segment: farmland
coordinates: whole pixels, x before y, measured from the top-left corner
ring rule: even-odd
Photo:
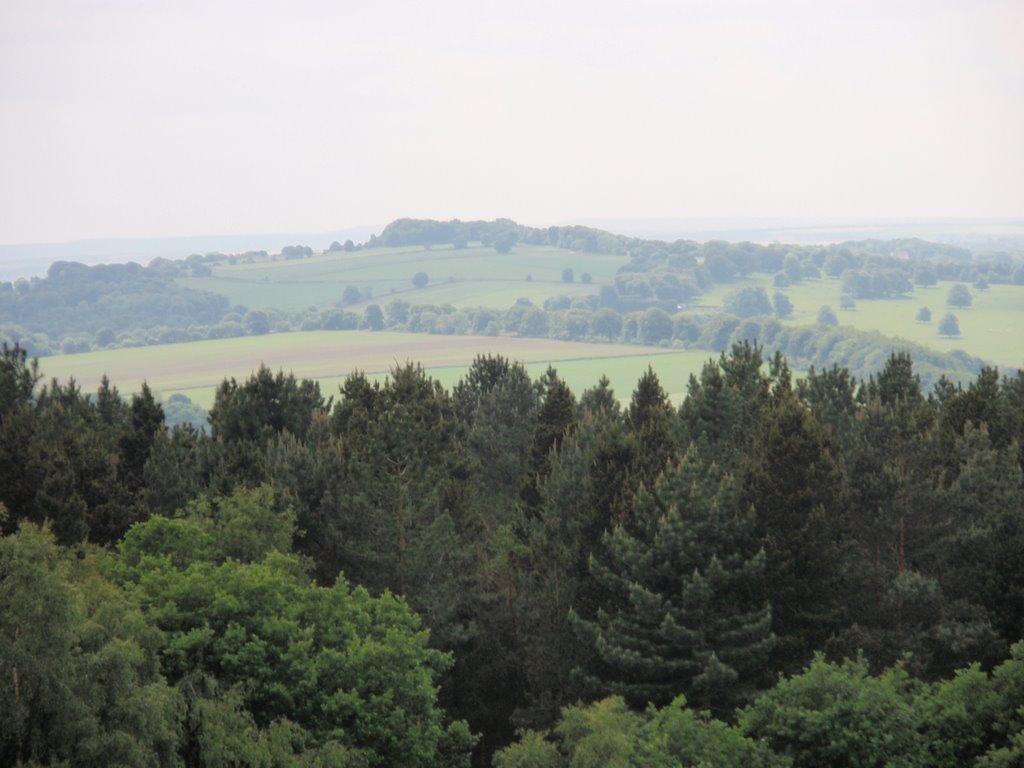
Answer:
[[[578,252],[552,246],[519,244],[508,254],[499,254],[491,247],[414,246],[319,253],[309,258],[289,260],[270,256],[215,264],[209,277],[182,277],[177,281],[184,286],[203,289],[227,296],[232,305],[293,311],[339,305],[345,288],[356,287],[362,295],[353,308],[400,299],[410,303],[505,309],[524,297],[538,306],[554,296],[576,297],[595,294],[602,286],[611,285],[618,270],[629,261],[624,256]],[[826,304],[835,310],[841,324],[922,344],[944,353],[961,349],[1005,368],[1024,365],[1024,334],[1006,334],[1006,330],[1024,325],[1024,289],[1017,285],[995,284],[984,290],[975,290],[973,307],[955,310],[962,331],[959,337],[941,337],[937,331],[938,320],[948,311],[944,300],[953,282],[941,282],[931,287],[915,286],[913,296],[897,299],[859,299],[855,310],[840,310],[840,282],[835,278],[807,280],[783,289],[794,305],[793,315],[785,321],[792,326],[814,323],[820,308]],[[721,306],[728,295],[745,286],[761,286],[771,295],[776,291],[768,274],[756,274],[728,283],[714,285],[698,301],[704,307]],[[431,280],[425,288],[413,288],[412,275],[424,271]],[[931,323],[916,322],[917,310],[924,305],[932,311]],[[574,270],[574,281],[564,282],[561,274],[566,267]],[[584,284],[580,278],[586,272],[592,281]]]
[[[770,276],[760,276],[717,287],[701,298],[708,305],[721,306],[730,294],[746,286],[761,286],[771,295],[781,289],[794,305],[793,316],[785,321],[788,325],[804,325],[815,322],[819,309],[826,304],[835,311],[841,325],[853,326],[859,330],[878,331],[890,337],[909,340],[943,352],[962,350],[996,364],[1002,369],[1024,367],[1024,334],[1014,330],[1024,327],[1024,287],[1013,285],[993,285],[984,290],[972,288],[973,304],[968,308],[946,307],[946,297],[954,282],[941,282],[931,287],[915,286],[913,296],[897,299],[860,299],[853,310],[840,310],[840,282],[836,279],[809,280],[783,289],[772,288]],[[938,321],[947,312],[952,312],[958,317],[961,333],[959,337],[938,336]],[[932,322],[924,323],[914,320],[921,306],[931,309]]]
[[[292,311],[314,306],[332,306],[340,302],[345,287],[354,286],[378,304],[398,298],[421,304],[450,304],[457,307],[476,306],[507,308],[519,297],[527,297],[539,304],[553,295],[583,295],[595,293],[600,285],[608,284],[626,260],[623,256],[579,253],[551,246],[518,245],[509,254],[498,254],[494,248],[474,247],[456,249],[450,246],[389,248],[368,248],[351,252],[327,252],[305,259],[256,258],[251,262],[222,263],[212,267],[212,276],[179,278],[179,284],[226,295],[232,304],[254,309],[271,307]],[[426,272],[431,282],[423,289],[414,289],[411,278],[418,272]],[[564,268],[574,269],[575,281],[569,284],[561,279]],[[588,286],[579,280],[584,271],[590,274],[594,282]]]
[[[136,391],[144,380],[163,398],[181,392],[205,409],[211,406],[216,385],[226,377],[245,378],[262,363],[271,368],[294,372],[297,377],[317,379],[325,395],[334,394],[346,375],[357,369],[372,377],[383,377],[395,366],[410,361],[422,364],[428,373],[448,388],[459,380],[477,354],[499,354],[523,362],[534,378],[552,364],[577,395],[607,375],[618,398],[628,398],[647,365],[652,365],[666,389],[677,401],[683,394],[690,373],[697,372],[711,354],[704,351],[671,351],[663,348],[499,337],[450,336],[362,331],[319,331],[120,349],[44,358],[41,362],[42,374],[62,381],[72,376],[86,392],[95,388],[104,374],[124,393]]]

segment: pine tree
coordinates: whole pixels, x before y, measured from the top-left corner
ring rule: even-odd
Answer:
[[[637,535],[620,526],[605,537],[606,555],[590,559],[591,574],[606,588],[609,598],[593,617],[573,613],[573,625],[594,652],[598,661],[583,673],[588,684],[598,691],[621,694],[635,705],[667,703],[680,693],[696,704],[725,712],[745,701],[765,680],[766,666],[774,641],[771,630],[771,610],[764,591],[765,554],[757,549],[752,519],[737,507],[735,481],[716,466],[706,470],[694,451],[689,451],[680,465],[668,469],[651,492],[642,491],[638,500]]]
[[[675,415],[674,410],[653,369],[649,368],[641,377],[633,394],[626,416],[626,421],[636,448],[635,471],[641,483],[651,486],[678,449],[670,426]]]
[[[594,588],[587,564],[591,555],[602,551],[601,539],[632,500],[622,497],[636,487],[629,474],[634,458],[632,443],[612,413],[585,411],[576,429],[566,437],[561,449],[551,456],[550,474],[537,487],[542,500],[535,514],[522,514],[515,530],[524,547],[517,564],[521,596],[519,602],[523,667],[527,682],[526,701],[516,720],[531,728],[550,728],[561,708],[578,698],[583,692],[572,670],[584,664],[590,653],[569,624],[569,608],[590,616],[604,597]]]
[[[455,386],[452,397],[456,413],[466,428],[465,444],[468,454],[475,460],[472,471],[476,477],[478,511],[491,529],[512,522],[514,505],[519,501],[519,491],[529,469],[540,398],[525,368],[500,356],[477,357],[464,379]]]
[[[752,445],[760,415],[767,405],[772,379],[762,371],[763,360],[761,347],[744,342],[734,345],[728,357],[723,351],[718,361],[709,360],[702,369],[700,377],[691,376],[687,396],[681,405],[678,413],[683,445],[695,444],[706,463],[715,462],[725,467],[734,468],[741,466]]]
[[[535,509],[540,502],[537,486],[547,475],[550,465],[549,453],[558,448],[565,436],[576,421],[576,405],[572,392],[553,368],[549,367],[538,385],[543,393],[534,433],[529,462],[529,473],[521,487],[521,497],[528,508]]]
[[[756,534],[766,554],[765,571],[773,613],[773,629],[779,637],[776,659],[782,669],[794,669],[809,659],[813,651],[821,647],[837,626],[839,602],[837,560],[841,518],[841,473],[832,456],[826,433],[791,391],[774,393],[772,403],[758,426],[753,458],[743,475],[740,499],[743,508],[754,510]]]

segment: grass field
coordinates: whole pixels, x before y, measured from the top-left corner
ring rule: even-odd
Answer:
[[[242,380],[263,363],[275,370],[280,368],[302,378],[317,379],[325,396],[334,394],[346,375],[356,370],[381,379],[398,363],[418,362],[448,389],[462,377],[477,354],[501,354],[524,363],[534,378],[552,364],[577,395],[607,374],[619,399],[628,399],[642,373],[651,365],[675,401],[680,400],[691,372],[697,372],[710,356],[707,352],[673,351],[661,348],[503,337],[438,336],[364,331],[317,331],[112,350],[42,358],[40,368],[47,381],[52,377],[64,381],[73,376],[86,393],[95,389],[104,373],[123,395],[137,391],[144,379],[162,399],[181,392],[206,409],[212,405],[215,388],[226,376]]]
[[[459,307],[478,306],[506,309],[522,296],[539,305],[553,295],[590,295],[613,281],[616,272],[627,260],[622,256],[579,253],[548,246],[517,245],[509,254],[498,255],[493,248],[475,247],[455,250],[452,246],[367,249],[350,253],[327,253],[300,260],[262,259],[250,264],[220,265],[213,268],[213,277],[181,279],[181,284],[225,294],[234,305],[292,310],[336,305],[346,287],[354,286],[374,297],[353,306],[357,309],[373,302],[383,305],[396,298],[415,304],[449,304]],[[1005,368],[1024,366],[1024,334],[1015,330],[1024,327],[1024,286],[996,285],[985,291],[972,290],[975,297],[973,308],[956,311],[962,335],[952,338],[938,336],[937,323],[947,310],[944,300],[952,283],[943,283],[931,288],[916,288],[913,297],[895,300],[859,300],[854,311],[839,310],[840,282],[824,277],[784,289],[796,308],[788,323],[796,325],[813,323],[822,304],[832,306],[842,324],[916,342],[944,352],[960,349]],[[701,305],[720,306],[728,294],[748,285],[761,285],[772,295],[775,290],[768,275],[757,275],[742,281],[716,287],[700,299]],[[425,289],[413,289],[411,277],[421,270],[431,277]],[[915,321],[919,307],[928,306],[933,314],[930,324]],[[569,284],[560,277],[565,267],[572,267],[577,280]],[[588,285],[579,280],[584,271],[590,273],[594,281]]]
[[[451,304],[457,307],[476,306],[507,308],[524,295],[539,305],[550,296],[591,294],[613,280],[616,270],[628,261],[624,256],[579,253],[550,246],[516,245],[509,254],[499,255],[493,248],[475,247],[455,249],[451,246],[366,249],[349,253],[339,252],[318,254],[304,260],[262,259],[250,264],[240,263],[214,266],[212,277],[180,279],[181,285],[223,294],[235,305],[243,305],[251,309],[273,307],[285,310],[301,310],[313,305],[321,307],[339,304],[345,287],[354,286],[373,296],[356,307],[373,302],[383,304],[398,298],[419,304]],[[423,290],[412,287],[412,276],[425,271],[431,281]],[[576,281],[563,283],[561,275],[566,266],[574,270]],[[586,271],[594,280],[589,286],[579,280]]]
[[[910,298],[885,300],[858,300],[854,311],[839,310],[840,284],[838,279],[825,279],[811,280],[783,289],[794,305],[794,314],[787,322],[793,325],[804,325],[815,322],[820,307],[827,304],[835,311],[840,323],[862,330],[875,330],[892,337],[907,339],[943,352],[961,350],[996,364],[1002,369],[1016,369],[1024,365],[1024,287],[1012,285],[993,285],[987,290],[971,289],[974,299],[972,307],[965,309],[947,307],[945,301],[953,282],[942,282],[930,288],[916,287]],[[700,299],[704,304],[721,306],[729,294],[747,285],[761,285],[771,297],[776,290],[768,277],[758,276],[729,286],[720,286]],[[953,338],[939,336],[937,330],[939,321],[947,311],[958,317],[961,335]],[[922,324],[914,319],[922,305],[931,309],[932,322]]]

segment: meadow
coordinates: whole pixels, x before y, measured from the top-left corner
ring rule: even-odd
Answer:
[[[832,278],[810,280],[782,289],[773,288],[769,276],[759,275],[719,287],[701,297],[702,304],[721,307],[730,294],[746,286],[762,286],[771,297],[778,290],[782,290],[794,305],[793,315],[784,322],[790,325],[807,325],[815,322],[820,308],[825,304],[834,310],[841,325],[848,325],[861,330],[878,331],[888,336],[905,339],[945,352],[961,350],[995,364],[1004,370],[1024,367],[1024,288],[1016,285],[993,285],[983,291],[970,286],[974,304],[968,308],[946,307],[946,298],[954,282],[941,282],[931,287],[915,286],[912,296],[898,299],[858,299],[853,310],[840,310],[840,280]],[[937,331],[939,320],[949,311],[958,317],[961,334],[957,337],[941,337]],[[923,323],[915,319],[921,306],[931,310],[931,322]]]
[[[624,256],[585,253],[549,246],[516,245],[509,254],[499,254],[491,247],[469,247],[457,250],[451,246],[388,248],[369,248],[351,252],[326,252],[305,259],[259,258],[251,262],[222,263],[212,267],[212,276],[178,279],[181,285],[227,295],[232,305],[242,305],[250,309],[273,308],[292,311],[338,304],[346,287],[355,286],[367,297],[354,307],[400,299],[419,304],[450,304],[459,308],[480,306],[506,309],[522,296],[539,305],[547,298],[559,295],[588,295],[611,283],[617,270],[628,261]],[[412,279],[417,272],[425,272],[431,281],[424,289],[413,288]],[[573,268],[575,280],[569,284],[561,279],[564,268]],[[584,272],[591,274],[592,284],[584,284],[580,279]]]
[[[225,378],[244,379],[262,364],[320,382],[323,395],[334,395],[347,375],[357,370],[380,380],[396,366],[409,362],[419,363],[448,389],[458,381],[478,354],[500,354],[523,363],[534,378],[553,365],[577,396],[606,374],[618,399],[628,399],[644,371],[651,365],[676,403],[682,398],[690,373],[697,373],[711,354],[705,351],[677,351],[664,348],[506,337],[451,336],[365,331],[314,331],[100,351],[42,358],[39,365],[46,381],[54,377],[63,382],[72,376],[84,392],[94,391],[105,373],[122,394],[138,391],[144,380],[162,400],[179,392],[206,410],[212,405],[216,386]]]
[[[369,248],[351,252],[329,252],[294,260],[270,257],[213,266],[211,277],[181,278],[180,284],[226,295],[232,303],[254,309],[272,307],[291,311],[339,305],[344,291],[349,285],[360,289],[364,298],[350,307],[358,310],[373,302],[383,306],[397,298],[411,303],[506,309],[523,297],[540,306],[550,297],[591,295],[612,282],[618,269],[628,262],[625,256],[576,252],[557,247],[518,244],[506,255],[478,245],[461,249],[450,246],[385,248]],[[858,300],[854,311],[839,308],[840,282],[832,277],[810,280],[783,289],[794,305],[793,315],[785,321],[791,325],[813,324],[822,305],[832,306],[842,324],[926,345],[941,352],[961,350],[1005,368],[1024,366],[1024,334],[1012,331],[1024,326],[1024,290],[1018,285],[994,285],[985,290],[971,289],[975,299],[971,309],[951,309],[944,302],[952,282],[942,282],[932,287],[915,286],[913,295],[901,299]],[[715,287],[698,299],[703,307],[721,306],[729,294],[749,285],[761,286],[772,296],[776,290],[769,275],[757,275]],[[958,316],[961,333],[957,338],[938,335],[938,321],[949,310]],[[425,271],[431,280],[424,289],[413,288],[412,275]],[[915,319],[922,305],[931,308],[932,320],[924,324]],[[574,282],[562,281],[562,270],[568,267],[574,271]],[[584,272],[592,276],[589,285],[580,280]]]

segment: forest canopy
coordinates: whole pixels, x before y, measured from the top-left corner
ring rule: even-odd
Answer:
[[[72,383],[40,382],[36,364],[18,347],[4,347],[0,363],[0,592],[0,654],[6,677],[0,743],[5,764],[207,765],[233,756],[244,765],[484,765],[585,765],[613,752],[626,764],[703,759],[808,766],[850,750],[870,733],[886,734],[862,764],[1009,765],[1022,754],[1020,638],[1024,637],[1024,374],[985,369],[964,387],[944,379],[925,392],[909,355],[897,352],[863,381],[834,366],[795,380],[783,355],[742,343],[706,363],[677,408],[649,369],[623,406],[605,380],[573,393],[553,369],[533,380],[521,365],[499,356],[482,356],[449,392],[413,363],[396,367],[383,383],[352,374],[334,397],[324,397],[315,383],[266,370],[219,387],[207,430],[168,426],[148,387],[125,399],[109,381],[88,395]]]

